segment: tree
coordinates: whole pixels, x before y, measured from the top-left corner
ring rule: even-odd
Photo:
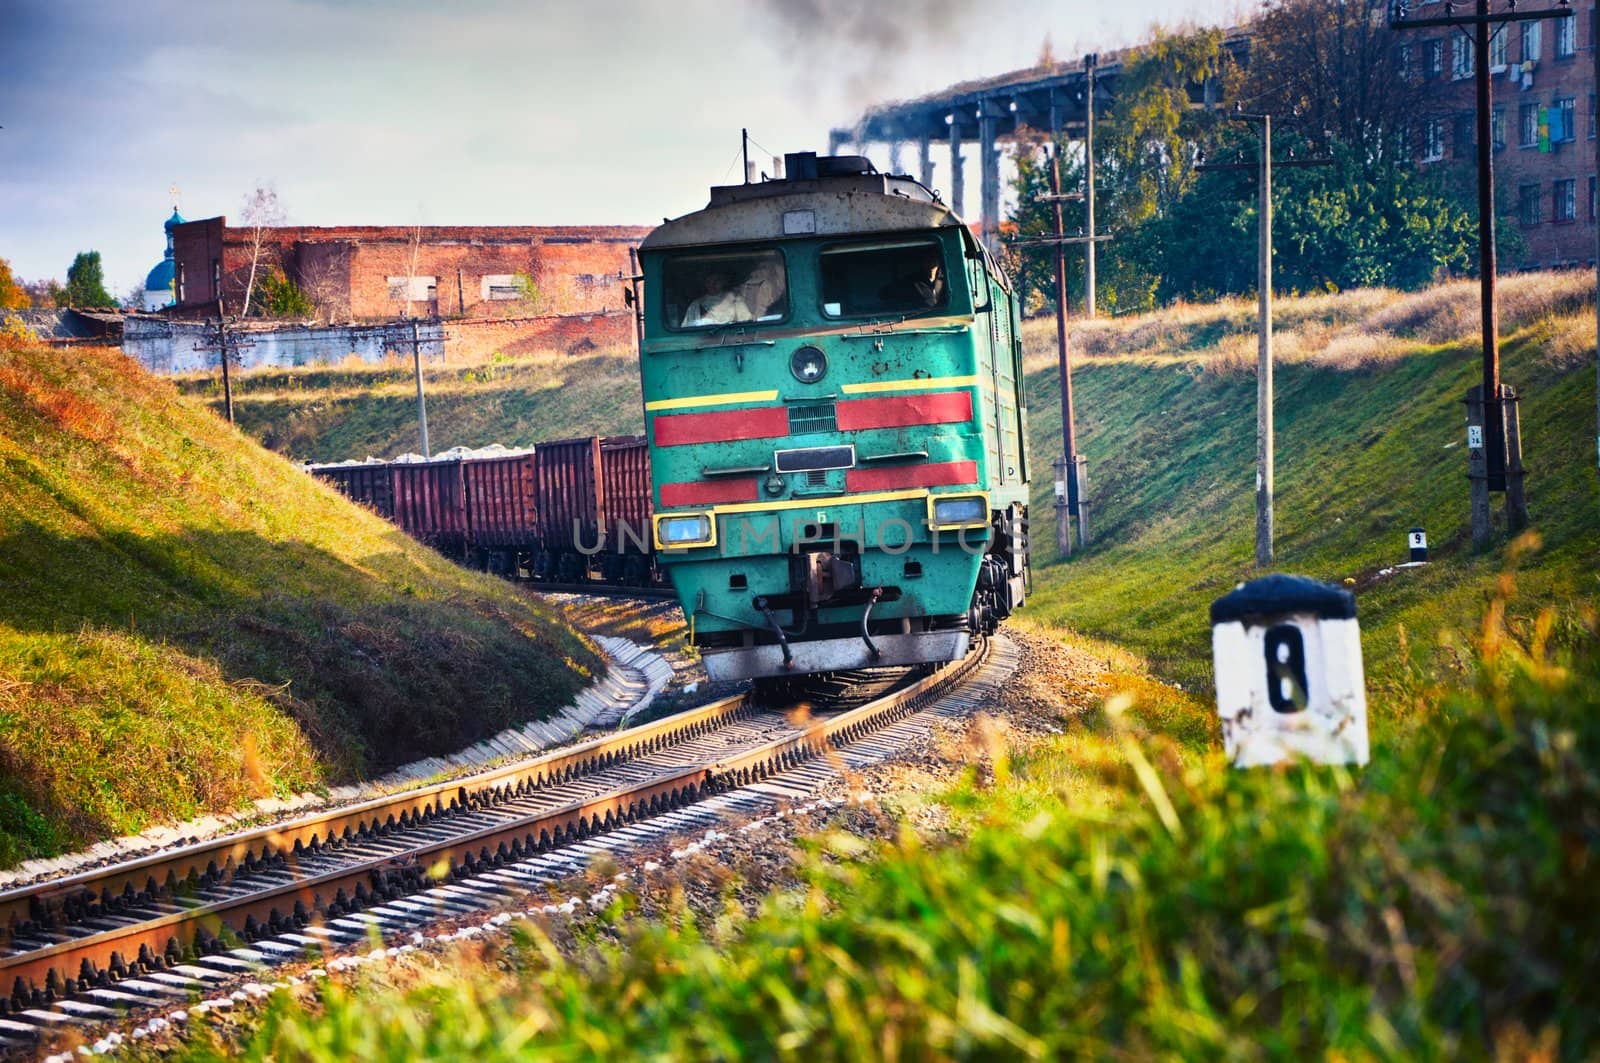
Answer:
[[[278,318],[308,318],[317,313],[313,302],[303,290],[274,267],[264,268],[260,281],[261,296],[260,305],[268,316]]]
[[[51,309],[66,305],[65,290],[59,281],[52,278],[25,283],[21,286],[35,309]]]
[[[1052,204],[1040,199],[1051,191],[1050,135],[1025,130],[1019,131],[1015,183],[1017,206],[1012,218],[1017,239],[1025,240],[1055,235]],[[1055,309],[1055,248],[1043,244],[1007,248],[1003,261],[1017,291],[1024,313],[1035,314]],[[1061,154],[1061,185],[1065,192],[1083,187],[1082,153],[1063,137],[1053,148]],[[1082,294],[1084,270],[1082,248],[1069,245],[1066,254],[1069,305]],[[1070,234],[1082,231],[1083,205],[1071,202],[1063,204],[1065,229]]]
[[[125,310],[143,311],[147,290],[142,284],[132,286],[124,297],[122,304]]]
[[[274,187],[259,183],[255,190],[245,197],[240,217],[243,226],[250,230],[249,247],[249,272],[240,316],[249,316],[258,275],[267,245],[268,229],[284,224],[286,215]]]
[[[27,308],[31,305],[31,299],[20,283],[15,277],[8,261],[0,257],[0,311]]]
[[[1403,135],[1425,99],[1422,81],[1407,64],[1401,41],[1386,23],[1389,0],[1268,0],[1254,24],[1249,83],[1244,102],[1248,108],[1283,118],[1298,115],[1298,124],[1315,146],[1324,147],[1330,137],[1346,146],[1349,159],[1368,177],[1387,166],[1411,163],[1410,148]]]
[[[115,301],[105,289],[101,257],[98,251],[91,250],[78,253],[68,271],[64,294],[67,306],[84,307],[112,307]]]

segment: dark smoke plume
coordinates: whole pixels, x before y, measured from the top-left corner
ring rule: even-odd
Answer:
[[[851,102],[862,107],[883,100],[885,82],[909,66],[924,59],[925,50],[956,41],[973,27],[979,7],[975,0],[790,0],[763,0],[752,8],[765,24],[775,27],[786,38],[787,54],[797,73],[806,72],[819,84],[843,85]],[[930,71],[929,89],[944,83],[936,71]]]

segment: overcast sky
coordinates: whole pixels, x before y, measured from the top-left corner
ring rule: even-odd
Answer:
[[[413,3],[408,0],[138,0],[0,0],[0,253],[22,278],[63,277],[75,251],[99,249],[113,294],[124,294],[161,258],[169,186],[178,185],[186,218],[237,215],[245,193],[261,182],[274,185],[293,223],[304,224],[647,224],[703,206],[708,185],[736,180],[740,127],[770,153],[826,149],[828,128],[848,125],[866,105],[1033,64],[1047,36],[1061,59],[1136,42],[1155,24],[1224,23],[1238,16],[1238,0],[894,0],[749,0]]]

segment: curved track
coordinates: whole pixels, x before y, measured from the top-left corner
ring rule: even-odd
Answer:
[[[0,894],[0,1042],[65,1021],[114,1017],[118,1009],[164,997],[186,999],[209,981],[266,960],[361,936],[359,929],[383,922],[364,913],[376,905],[429,918],[475,897],[473,882],[537,856],[583,845],[581,841],[753,784],[828,757],[934,702],[953,699],[957,689],[991,654],[987,642],[967,658],[846,711],[813,720],[790,709],[764,708],[746,696],[726,698],[687,712],[503,768]]]

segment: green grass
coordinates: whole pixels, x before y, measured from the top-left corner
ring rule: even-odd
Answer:
[[[1480,373],[1480,349],[1471,338],[1472,291],[1455,285],[1413,296],[1368,292],[1285,301],[1278,312],[1276,568],[1334,581],[1352,580],[1359,595],[1364,651],[1380,717],[1403,712],[1418,683],[1458,681],[1465,669],[1465,647],[1504,559],[1504,542],[1482,555],[1471,550],[1464,445],[1464,392]],[[1027,331],[1031,433],[1038,462],[1035,496],[1036,591],[1027,613],[1039,620],[1112,639],[1148,657],[1160,673],[1196,690],[1210,684],[1208,603],[1254,574],[1255,394],[1253,308],[1226,304],[1080,328],[1074,382],[1080,448],[1089,458],[1094,543],[1065,564],[1055,559],[1048,459],[1061,449],[1052,333],[1035,325]],[[1593,281],[1588,274],[1510,278],[1502,305],[1504,378],[1520,389],[1530,512],[1544,546],[1525,566],[1522,598],[1513,618],[1524,627],[1542,606],[1557,605],[1558,634],[1575,631],[1600,595],[1600,501],[1594,464]],[[1407,559],[1406,532],[1415,525],[1427,529],[1433,565],[1379,579],[1378,570]]]
[[[436,452],[456,446],[480,447],[494,442],[515,446],[552,438],[639,433],[643,414],[635,362],[630,355],[602,352],[578,356],[529,355],[467,366],[426,367],[424,378],[431,448]],[[235,389],[236,422],[270,448],[302,461],[323,462],[375,456],[388,458],[420,450],[414,378],[409,365],[388,364],[378,366],[263,371],[239,375]],[[214,374],[179,378],[180,391],[222,409],[220,378]]]
[[[460,747],[501,728],[552,711],[570,699],[599,661],[568,627],[503,584],[460,569],[262,449],[111,350],[0,349],[0,771],[0,865],[204,811],[231,809],[250,797],[287,793],[371,775],[415,757]]]
[[[405,1059],[648,1058],[652,1059],[1327,1058],[1586,1058],[1600,1029],[1600,995],[1590,974],[1600,957],[1600,924],[1591,901],[1600,885],[1600,644],[1589,630],[1569,650],[1523,644],[1492,623],[1466,688],[1430,709],[1411,740],[1380,745],[1364,772],[1316,768],[1230,772],[1207,743],[1171,739],[1204,705],[1129,675],[1134,689],[1010,760],[995,750],[991,783],[970,779],[945,796],[961,832],[934,841],[908,830],[885,844],[824,835],[802,863],[802,889],[773,896],[753,918],[732,900],[717,918],[697,917],[682,904],[662,920],[637,919],[627,895],[576,937],[525,926],[507,949],[478,945],[325,989],[312,1001],[280,997],[240,1044],[195,1043],[190,1058]]]

